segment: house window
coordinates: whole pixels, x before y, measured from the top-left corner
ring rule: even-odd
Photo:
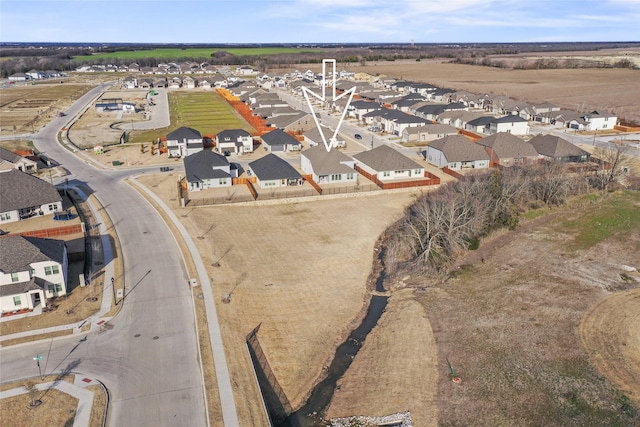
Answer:
[[[348,173],[347,175],[347,179],[350,180],[352,180],[354,178],[354,174],[352,173]]]
[[[60,272],[59,267],[58,265],[54,265],[50,268],[52,269],[52,273],[55,274],[59,274]]]
[[[52,270],[51,266],[46,266],[44,267],[45,275],[50,275],[52,274]]]
[[[63,291],[63,289],[62,284],[57,284],[53,285],[55,286],[55,291],[58,292],[58,293]]]
[[[421,172],[421,170],[420,169],[416,169],[414,172],[415,175],[419,175]]]
[[[54,211],[58,208],[57,207],[55,204],[52,204],[48,205],[49,212],[50,211]]]
[[[19,281],[19,277],[18,273],[11,273],[11,281],[13,282],[17,282]]]
[[[331,180],[333,181],[337,181],[341,180],[341,174],[332,174],[331,176]]]
[[[55,292],[55,286],[52,284],[48,284],[47,287],[48,292],[53,293]]]
[[[384,171],[383,174],[384,177],[389,177],[390,175],[390,171]]]
[[[227,182],[226,178],[223,178],[219,180],[219,184],[222,185],[226,185],[227,183]]]
[[[13,298],[14,306],[21,306],[21,297],[19,296],[14,296]]]
[[[1,214],[0,215],[0,221],[5,221],[11,219],[11,214],[9,213],[3,213]]]

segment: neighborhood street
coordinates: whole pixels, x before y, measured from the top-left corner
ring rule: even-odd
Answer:
[[[37,354],[44,355],[42,365],[47,375],[65,370],[90,375],[102,381],[110,391],[110,426],[202,426],[208,424],[202,375],[196,338],[193,302],[181,255],[174,238],[156,211],[137,192],[122,181],[123,177],[140,171],[100,171],[56,142],[56,134],[69,120],[100,94],[104,87],[99,85],[81,98],[68,111],[68,116],[56,118],[34,137],[36,148],[73,173],[68,185],[81,188],[85,194],[95,193],[110,216],[120,239],[125,265],[126,299],[121,311],[104,327],[81,338],[77,336],[8,347],[0,350],[1,365],[0,380],[4,382],[38,374],[32,359]]]

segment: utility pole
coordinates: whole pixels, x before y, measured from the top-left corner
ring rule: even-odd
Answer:
[[[111,280],[113,296],[115,305],[117,306],[118,303],[116,298],[115,281],[115,280],[112,276]]]

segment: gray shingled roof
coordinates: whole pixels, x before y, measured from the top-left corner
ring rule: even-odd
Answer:
[[[529,142],[536,150],[540,154],[550,158],[573,157],[578,157],[589,154],[589,153],[573,144],[558,136],[551,135],[547,134],[548,135],[539,135],[531,139]]]
[[[14,164],[18,162],[23,159],[23,157],[11,151],[4,148],[0,147],[0,159],[8,161]]]
[[[192,182],[196,182],[208,179],[212,179],[230,177],[230,174],[219,168],[229,167],[229,161],[223,156],[208,150],[204,150],[186,157],[183,159],[187,181]]]
[[[180,127],[166,136],[166,140],[176,140],[191,139],[195,139],[202,138],[201,133],[193,128],[185,127]]]
[[[61,240],[48,239],[15,235],[0,237],[0,271],[7,273],[14,273],[31,270],[30,264],[35,262],[54,261],[62,264],[63,260],[65,243]]]
[[[537,157],[538,154],[535,148],[529,143],[510,133],[504,132],[500,132],[478,140],[477,143],[492,149],[495,154],[498,158],[510,158],[533,157]]]
[[[294,145],[300,145],[300,142],[296,138],[280,129],[276,129],[262,136],[263,142],[270,146],[285,145],[291,144]]]
[[[299,172],[294,169],[289,163],[272,153],[270,153],[263,157],[250,163],[249,162],[249,167],[257,178],[262,181],[277,180],[279,179],[302,178]]]
[[[362,152],[355,155],[352,157],[377,171],[382,171],[418,169],[422,169],[423,167],[414,161],[403,155],[394,149],[386,145],[381,145],[371,150]]]
[[[0,173],[0,211],[5,212],[52,203],[61,202],[61,197],[55,187],[49,183],[29,174],[16,169]]]
[[[452,135],[430,142],[428,146],[443,152],[448,162],[456,162],[482,160],[490,160],[490,156],[481,145],[478,144],[471,141],[462,135]]]
[[[344,163],[354,161],[347,156],[334,148],[327,152],[325,145],[323,144],[319,144],[304,151],[300,154],[310,160],[315,175],[328,175],[342,173],[352,173],[356,171]]]

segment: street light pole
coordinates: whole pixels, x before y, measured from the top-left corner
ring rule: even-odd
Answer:
[[[116,298],[115,281],[115,280],[112,276],[111,280],[113,296],[115,305],[117,306],[118,303]]]

